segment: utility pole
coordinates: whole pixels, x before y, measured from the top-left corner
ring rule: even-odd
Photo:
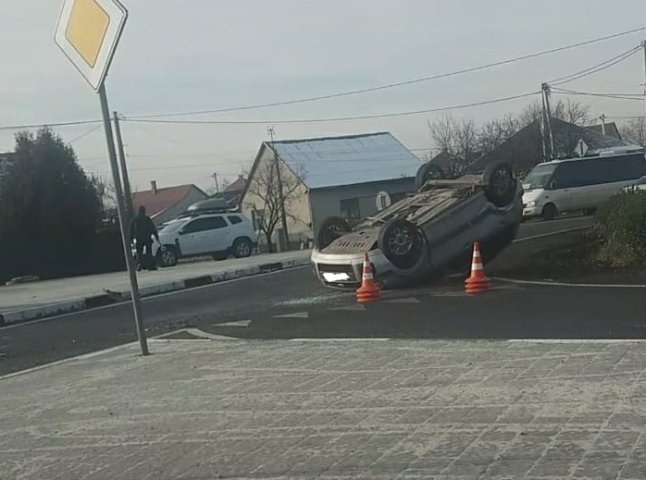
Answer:
[[[541,87],[542,91],[543,109],[544,124],[543,128],[544,146],[544,151],[547,161],[552,161],[554,154],[554,142],[551,121],[550,96],[550,86],[546,83],[542,83]]]
[[[645,110],[646,108],[646,39],[641,42],[642,49],[643,47],[644,57],[644,63],[645,79],[644,88],[645,106]],[[645,112],[645,120],[646,118],[646,111]]]
[[[605,118],[606,118],[605,114],[601,114],[600,116],[601,124],[602,135],[606,135],[606,129]]]
[[[281,211],[281,221],[286,250],[289,250],[289,238],[287,226],[287,220],[285,206],[285,202],[281,175],[280,171],[279,156],[274,145],[274,134],[275,132],[273,127],[268,127],[268,132],[270,136],[271,146],[274,156],[274,166],[276,170],[277,181],[279,200]]]
[[[127,219],[129,223],[134,216],[134,210],[132,200],[132,195],[127,168],[124,147],[121,132],[118,113],[114,110],[113,114],[117,147],[121,173],[123,184],[123,196],[124,194],[127,213]]]
[[[214,178],[214,182],[216,190],[216,194],[219,194],[220,192],[219,185],[218,181],[217,172],[215,172],[212,175],[213,180]]]

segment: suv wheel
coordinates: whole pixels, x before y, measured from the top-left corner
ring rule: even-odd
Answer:
[[[508,163],[498,162],[488,166],[484,173],[485,193],[488,200],[495,205],[499,207],[503,207],[511,203],[515,198],[517,182],[514,178],[512,170]]]
[[[403,269],[409,269],[416,265],[422,256],[422,251],[423,243],[421,234],[417,226],[413,223],[409,221],[401,219],[394,219],[389,221],[381,228],[379,233],[378,244],[383,253],[390,262],[397,267]]]
[[[171,267],[177,265],[178,261],[178,257],[177,252],[174,246],[169,245],[165,245],[158,251],[157,256],[158,264],[162,267]]]
[[[232,247],[232,253],[235,258],[242,258],[249,257],[252,252],[252,245],[251,241],[247,238],[242,237],[235,240]]]

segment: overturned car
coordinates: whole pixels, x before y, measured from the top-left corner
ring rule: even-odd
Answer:
[[[446,179],[441,169],[430,163],[421,166],[416,177],[417,192],[364,220],[352,229],[342,218],[330,217],[324,221],[316,236],[316,245],[311,258],[315,273],[323,284],[330,287],[355,288],[360,284],[364,254],[368,254],[377,281],[384,287],[391,287],[443,275],[452,268],[466,268],[473,242],[479,240],[484,261],[491,260],[514,240],[522,217],[522,185],[514,178],[510,164],[502,162],[489,165],[483,173],[467,175],[454,179]]]

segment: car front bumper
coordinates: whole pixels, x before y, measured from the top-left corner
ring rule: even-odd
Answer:
[[[364,254],[326,254],[321,252],[315,248],[312,253],[311,260],[316,276],[325,285],[331,287],[351,289],[357,288],[361,283],[363,271]],[[373,269],[373,275],[378,283],[388,278],[393,272],[393,266],[378,248],[367,253],[369,260]]]
[[[529,207],[525,205],[523,207],[523,212],[522,214],[523,218],[527,218],[540,216],[542,213],[542,206],[535,206]]]

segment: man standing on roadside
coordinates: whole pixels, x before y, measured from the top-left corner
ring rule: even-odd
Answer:
[[[146,210],[144,206],[140,206],[137,214],[133,219],[130,226],[130,239],[136,241],[136,251],[138,263],[138,270],[141,271],[142,269],[157,270],[156,262],[152,254],[152,236],[159,242],[159,236],[156,228],[150,217],[146,216]]]

